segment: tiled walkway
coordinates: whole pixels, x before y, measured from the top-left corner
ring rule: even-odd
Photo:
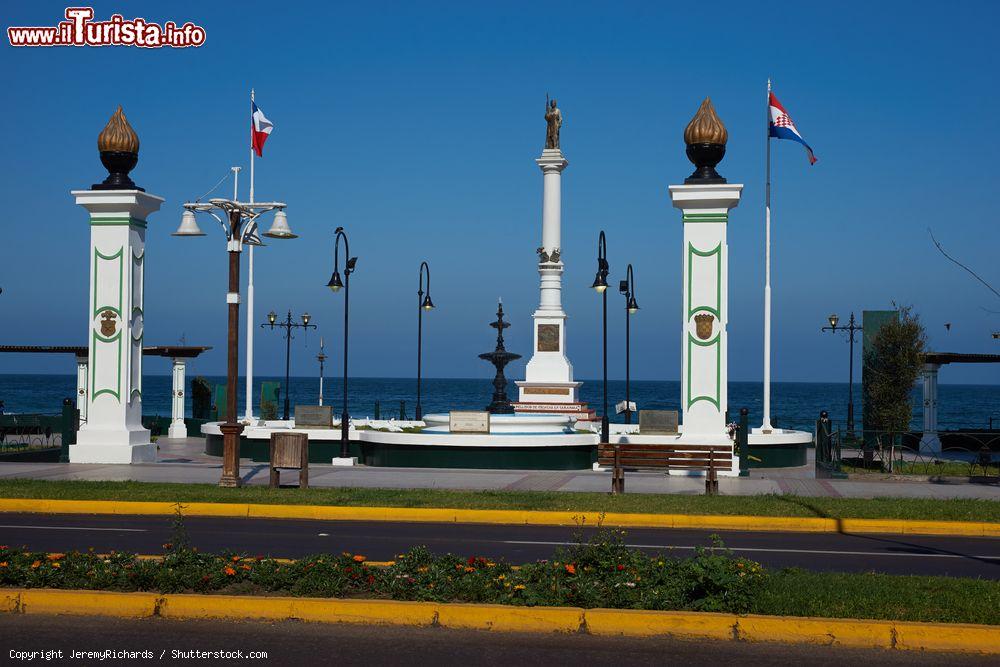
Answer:
[[[539,471],[342,467],[314,464],[310,466],[310,485],[322,487],[408,488],[429,488],[475,490],[608,492],[610,485],[610,473],[600,471]],[[728,495],[745,495],[783,493],[809,497],[855,497],[986,498],[1000,501],[1000,487],[996,484],[975,484],[958,481],[900,481],[885,479],[815,480],[810,466],[792,469],[754,470],[748,478],[720,478],[720,493]],[[217,483],[221,472],[221,460],[203,454],[203,441],[199,438],[173,440],[160,438],[159,462],[151,464],[122,465],[34,463],[0,463],[0,478],[24,478],[68,480]],[[625,490],[630,493],[700,494],[704,492],[704,479],[673,476],[657,473],[628,473]],[[246,484],[268,484],[268,465],[245,460],[241,461],[241,473]]]

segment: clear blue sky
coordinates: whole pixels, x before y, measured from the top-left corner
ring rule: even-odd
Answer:
[[[270,309],[311,312],[339,369],[343,297],[329,293],[334,227],[345,226],[360,264],[352,282],[352,375],[409,377],[415,373],[416,282],[421,259],[431,263],[436,310],[425,318],[425,373],[442,377],[486,377],[491,369],[475,355],[493,348],[492,317],[500,295],[511,320],[508,349],[530,356],[530,315],[538,301],[535,247],[540,241],[541,174],[533,161],[543,146],[545,92],[557,96],[565,115],[562,147],[571,163],[563,178],[564,305],[569,315],[569,354],[580,379],[600,376],[600,309],[591,284],[599,229],[606,229],[613,285],[633,262],[641,311],[633,321],[633,378],[674,380],[679,376],[681,224],[666,189],[690,173],[681,133],[704,96],[711,96],[731,135],[721,174],[746,186],[730,221],[730,377],[741,381],[761,378],[765,81],[772,76],[776,92],[821,160],[812,168],[796,143],[774,143],[774,378],[797,381],[846,379],[846,341],[818,331],[828,315],[912,303],[925,322],[934,350],[1000,353],[990,335],[1000,324],[1000,300],[936,252],[926,230],[931,227],[947,249],[998,285],[996,190],[1000,96],[992,63],[998,13],[995,2],[798,3],[780,11],[753,3],[572,2],[432,3],[94,2],[98,19],[117,12],[154,21],[193,21],[207,28],[206,46],[185,50],[121,48],[0,49],[5,82],[4,145],[0,181],[6,232],[0,273],[5,343],[81,344],[86,334],[87,217],[67,193],[103,179],[95,138],[119,102],[143,142],[134,180],[167,202],[148,222],[146,342],[215,345],[192,369],[200,374],[224,372],[226,257],[218,228],[202,239],[173,239],[183,203],[204,193],[233,165],[248,166],[248,90],[276,126],[258,166],[257,197],[283,199],[298,240],[273,243],[257,255],[257,321]],[[6,25],[55,25],[66,4],[36,1],[6,4]],[[258,331],[256,369],[261,374],[283,373],[284,349],[279,333]],[[4,356],[0,372],[71,372],[70,359]],[[616,292],[610,298],[611,377],[622,377],[623,302]],[[946,368],[942,382],[999,382],[995,366]],[[297,339],[292,374],[313,374],[318,337],[310,333],[307,351]],[[164,360],[150,360],[147,372],[168,372]],[[523,360],[508,375],[523,377]]]

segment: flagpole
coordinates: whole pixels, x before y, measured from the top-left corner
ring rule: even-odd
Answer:
[[[766,174],[765,197],[765,275],[764,298],[764,357],[763,418],[761,431],[769,434],[772,430],[770,415],[771,381],[771,282],[770,278],[771,252],[771,178],[770,125],[771,121],[770,106],[771,81],[768,77],[767,86],[766,111]]]
[[[245,417],[247,421],[253,422],[253,365],[254,341],[253,337],[254,325],[254,245],[250,243],[248,255],[247,317],[246,373],[246,394],[245,398],[246,412]],[[253,136],[253,121],[251,116],[250,169],[249,202],[253,205],[254,199],[254,161]],[[254,101],[254,90],[251,88],[251,115]]]

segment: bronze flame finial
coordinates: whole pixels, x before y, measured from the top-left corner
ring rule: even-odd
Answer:
[[[728,132],[716,113],[710,98],[706,97],[693,118],[685,128],[684,135],[687,157],[697,167],[691,176],[685,179],[685,183],[726,183],[726,179],[720,176],[715,168],[725,155]]]
[[[109,175],[102,183],[93,185],[92,190],[142,190],[127,175],[137,165],[140,142],[138,136],[127,120],[120,104],[98,137],[98,147],[102,163],[108,171]]]
[[[102,152],[118,152],[139,153],[139,140],[138,136],[127,120],[120,104],[98,137],[98,149]]]

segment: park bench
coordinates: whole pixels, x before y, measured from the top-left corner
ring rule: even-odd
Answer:
[[[722,469],[730,469],[732,465],[733,447],[725,444],[713,445],[624,443],[614,444],[603,443],[598,445],[598,464],[612,468],[612,494],[624,493],[624,473],[626,469],[631,470],[652,469],[659,470],[706,471],[706,495],[715,495],[718,491],[717,470]]]

